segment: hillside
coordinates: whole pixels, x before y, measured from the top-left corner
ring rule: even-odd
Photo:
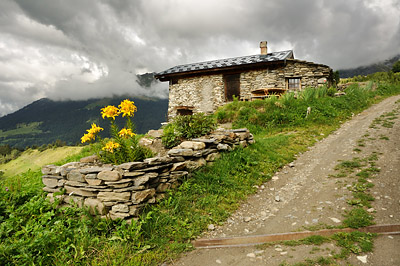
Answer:
[[[77,101],[55,101],[45,98],[36,101],[13,113],[0,118],[0,145],[8,144],[15,147],[22,147],[52,143],[58,140],[71,144],[75,144],[79,142],[82,135],[89,128],[91,123],[96,123],[105,128],[101,137],[106,137],[109,132],[108,127],[109,123],[101,118],[100,109],[107,105],[118,105],[124,99],[128,98],[134,101],[138,109],[133,120],[136,126],[136,132],[140,134],[145,133],[150,129],[158,129],[166,119],[168,100],[164,99],[129,96],[125,95],[111,98],[93,99]],[[117,119],[117,123],[122,122]]]
[[[369,74],[375,73],[378,72],[386,72],[392,69],[393,64],[399,60],[400,60],[400,54],[399,54],[395,56],[382,62],[380,62],[372,64],[365,66],[360,66],[356,68],[346,69],[339,69],[340,78],[348,78],[360,75],[365,76]]]

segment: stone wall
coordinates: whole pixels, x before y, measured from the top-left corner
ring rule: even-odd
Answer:
[[[240,75],[240,99],[251,99],[251,91],[263,88],[278,88],[287,89],[287,78],[301,78],[301,87],[317,87],[324,84],[329,83],[331,69],[327,66],[299,60],[286,60],[286,66],[276,66],[272,65],[265,69],[249,70],[243,71]],[[174,83],[169,86],[169,98],[168,119],[176,117],[178,107],[188,107],[195,113],[199,112],[208,113],[215,112],[219,106],[226,104],[223,74],[213,74],[211,75],[204,75],[191,77],[187,77],[176,79]]]
[[[85,157],[79,162],[72,162],[61,166],[47,165],[42,168],[42,180],[45,186],[42,190],[49,192],[48,197],[52,200],[56,197],[66,204],[73,203],[80,207],[87,206],[92,213],[97,213],[103,217],[128,219],[137,218],[141,210],[146,204],[154,204],[165,196],[165,191],[178,187],[186,175],[202,166],[210,164],[220,156],[220,152],[229,151],[239,146],[245,147],[254,142],[253,137],[247,129],[227,130],[220,129],[207,136],[182,143],[168,151],[168,156],[148,158],[141,162],[131,162],[118,165],[110,165],[102,164],[98,161],[96,156]],[[60,191],[64,191],[63,195],[58,195]]]
[[[177,109],[182,106],[189,107],[193,107],[193,113],[201,112],[206,113],[213,113],[217,108],[225,103],[223,76],[221,75],[212,75],[191,77],[183,79],[178,79],[176,84],[169,85],[169,98],[168,117],[169,119],[175,117],[177,113]]]

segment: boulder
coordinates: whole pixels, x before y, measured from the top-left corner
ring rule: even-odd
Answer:
[[[157,130],[149,130],[147,134],[149,136],[155,138],[161,138],[161,137],[163,134],[163,130],[161,129]]]

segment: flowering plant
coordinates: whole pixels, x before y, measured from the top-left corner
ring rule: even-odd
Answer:
[[[94,141],[97,137],[102,146],[98,153],[103,162],[118,164],[130,161],[137,161],[145,158],[151,156],[151,151],[138,145],[138,138],[134,132],[134,126],[132,119],[137,109],[133,101],[126,99],[121,102],[117,107],[110,105],[101,109],[101,114],[103,119],[108,119],[110,122],[111,136],[112,138],[108,140],[102,140],[97,134],[104,129],[93,123],[91,128],[87,130],[87,132],[81,139],[82,143]],[[121,114],[126,120],[125,127],[120,130],[119,129],[116,123],[116,118]]]

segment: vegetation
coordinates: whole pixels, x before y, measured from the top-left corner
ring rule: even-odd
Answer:
[[[152,152],[146,148],[138,145],[138,137],[135,133],[135,128],[132,119],[137,109],[132,100],[124,99],[117,107],[109,105],[101,109],[101,112],[103,119],[107,117],[110,122],[110,127],[112,139],[107,139],[103,140],[98,136],[100,132],[105,130],[94,123],[93,123],[90,129],[88,129],[81,139],[81,143],[95,141],[96,137],[99,139],[101,149],[97,149],[97,153],[102,161],[105,163],[121,164],[125,162],[135,161],[139,161],[152,156]],[[123,127],[120,131],[115,121],[120,114],[122,114],[122,118],[126,119],[125,127]],[[92,147],[98,147],[97,145]]]
[[[209,133],[216,128],[216,124],[214,118],[206,115],[202,113],[196,113],[198,114],[183,116],[178,116],[170,123],[164,127],[163,131],[162,142],[166,148],[170,148],[180,144],[183,140],[188,139],[196,138],[205,135]]]
[[[247,196],[255,191],[254,186],[269,180],[278,169],[294,159],[294,155],[305,150],[323,135],[327,135],[353,114],[361,111],[374,102],[391,95],[400,93],[400,83],[379,83],[374,91],[370,88],[360,88],[355,85],[348,88],[344,97],[328,97],[328,88],[323,88],[313,91],[309,89],[297,95],[287,94],[279,99],[275,98],[251,102],[240,102],[236,101],[221,108],[215,115],[217,120],[232,122],[235,127],[249,127],[255,134],[256,143],[245,149],[239,148],[229,153],[223,154],[213,165],[202,168],[187,178],[180,187],[173,191],[158,205],[146,208],[138,221],[130,225],[123,221],[111,221],[99,219],[91,216],[83,209],[64,207],[56,208],[57,201],[53,204],[49,203],[41,189],[40,171],[30,171],[11,178],[7,177],[0,180],[0,264],[5,265],[36,264],[41,265],[157,265],[175,258],[182,252],[192,248],[190,241],[204,231],[209,223],[222,224]],[[369,235],[355,235],[351,234],[338,236],[339,245],[352,252],[363,252],[371,248]],[[355,208],[351,217],[364,217],[363,213]],[[342,166],[349,168],[358,166],[346,163]],[[357,226],[368,225],[369,218],[364,218],[365,223]],[[319,264],[329,259],[321,258]],[[311,239],[310,241],[323,241],[320,239]],[[346,255],[338,253],[337,258]],[[312,112],[306,112],[309,106]],[[349,219],[348,226],[353,225]]]
[[[399,73],[400,71],[400,60],[398,61],[393,65],[392,70],[394,73]]]

